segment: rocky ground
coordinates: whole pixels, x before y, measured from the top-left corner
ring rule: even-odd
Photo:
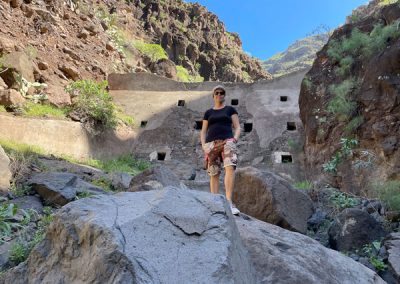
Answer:
[[[314,189],[296,189],[283,179],[270,172],[262,171],[249,167],[238,170],[234,199],[241,211],[260,220],[280,226],[274,226],[243,215],[235,219],[241,238],[250,254],[256,270],[248,280],[255,276],[264,278],[266,267],[279,267],[283,263],[293,277],[298,277],[315,283],[310,279],[332,279],[333,275],[326,273],[324,266],[318,268],[310,263],[313,251],[320,259],[322,255],[330,259],[329,264],[335,266],[334,273],[341,273],[340,267],[351,267],[350,271],[341,283],[346,283],[353,273],[360,273],[364,269],[349,260],[352,259],[377,272],[388,283],[396,283],[399,276],[396,255],[399,249],[399,227],[400,215],[389,216],[384,205],[379,200],[369,200],[346,195],[334,188]],[[105,210],[96,210],[96,206],[111,206],[113,202],[117,202],[120,216],[128,216],[122,210],[142,210],[136,199],[129,201],[117,192],[133,191],[137,192],[158,190],[168,188],[181,188],[179,192],[194,192],[182,184],[180,180],[167,168],[161,165],[152,167],[133,177],[132,173],[106,171],[89,166],[74,163],[52,156],[36,156],[19,160],[19,167],[16,167],[15,151],[6,150],[13,166],[12,179],[16,184],[8,195],[3,197],[2,204],[3,223],[9,224],[11,230],[7,233],[2,232],[1,259],[1,268],[5,271],[22,262],[17,268],[6,273],[4,282],[19,274],[17,283],[23,283],[25,278],[36,279],[40,277],[56,277],[47,273],[48,262],[60,263],[57,256],[53,259],[39,257],[41,251],[48,251],[58,246],[60,242],[52,231],[65,231],[62,235],[68,238],[68,223],[81,218],[71,218],[70,210],[89,210],[93,212],[109,212]],[[177,207],[170,207],[172,201],[167,200],[164,208],[167,220],[174,220],[177,229],[185,231],[186,239],[194,233],[205,239],[209,238],[199,226],[213,221],[204,222],[199,220],[187,222],[188,215],[194,207],[181,206],[182,210],[187,212],[176,211]],[[26,274],[33,263],[43,263],[39,274]],[[271,243],[272,247],[266,246],[268,254],[260,253],[260,246],[254,246],[255,242]],[[276,283],[290,283],[283,273],[274,276]],[[123,230],[128,243],[132,241],[128,227],[117,230]],[[296,268],[301,263],[311,265],[300,273]],[[346,256],[335,254],[322,246],[340,251]],[[303,233],[303,237],[290,232],[279,227]],[[12,213],[8,204],[13,204],[19,209]],[[85,245],[79,245],[82,255],[86,255]],[[61,276],[67,279],[75,274],[71,272]],[[322,244],[312,243],[306,235],[318,241]],[[196,219],[205,215],[196,211]],[[362,277],[369,277],[370,273],[365,270]],[[269,250],[275,246],[278,252],[273,253]],[[238,234],[233,231],[231,237],[238,238]],[[247,268],[243,273],[248,273],[254,268]],[[82,239],[88,233],[82,230]],[[158,277],[166,276],[163,271]],[[117,200],[125,200],[124,205]],[[104,262],[102,255],[98,261]],[[177,199],[185,198],[186,193]],[[103,197],[93,199],[94,195]],[[121,226],[125,221],[119,220]],[[95,231],[89,234],[98,235]],[[249,234],[253,230],[260,231]],[[152,219],[147,215],[146,220]]]

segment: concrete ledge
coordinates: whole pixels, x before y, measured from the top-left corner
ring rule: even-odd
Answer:
[[[98,136],[93,136],[87,133],[87,132],[80,123],[60,120],[48,120],[16,117],[4,114],[0,114],[0,139],[13,141],[40,147],[50,154],[71,156],[77,159],[98,158],[107,158],[122,154],[131,153],[133,143],[136,137],[136,133],[129,129],[123,128],[116,131],[110,131]]]

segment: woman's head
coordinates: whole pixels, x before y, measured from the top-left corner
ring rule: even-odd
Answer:
[[[224,103],[225,99],[226,92],[224,87],[220,85],[217,85],[213,90],[213,98],[215,103],[219,103],[220,104]]]

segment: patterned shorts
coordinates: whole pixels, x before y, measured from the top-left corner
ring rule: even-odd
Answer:
[[[207,171],[210,176],[214,176],[221,173],[221,165],[223,161],[223,167],[232,166],[236,169],[237,163],[237,147],[235,142],[231,138],[226,140],[217,140],[209,142],[204,145],[204,150],[207,155]]]

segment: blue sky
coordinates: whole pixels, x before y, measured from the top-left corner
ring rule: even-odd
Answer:
[[[296,40],[304,37],[322,24],[334,28],[344,23],[346,16],[350,14],[353,9],[368,2],[367,0],[283,0],[276,1],[270,0],[202,0],[192,1],[188,0],[185,2],[197,2],[207,7],[208,10],[216,14],[225,25],[229,32],[238,32],[243,43],[243,49],[247,52],[254,56],[264,60],[270,57],[277,52],[283,51],[292,43]]]

